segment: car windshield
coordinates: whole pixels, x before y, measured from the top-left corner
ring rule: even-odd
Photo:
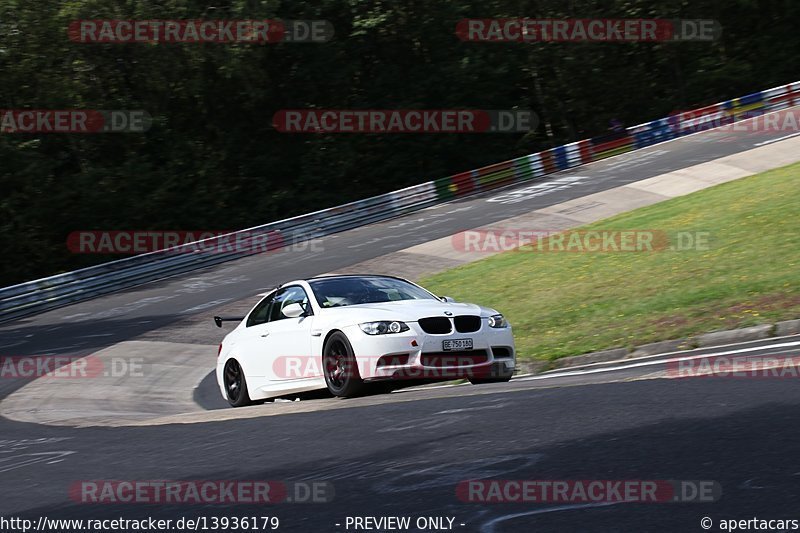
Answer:
[[[435,300],[436,298],[426,291],[408,282],[393,278],[371,277],[339,277],[341,278],[320,279],[311,281],[310,285],[319,304],[324,308],[338,307],[351,305],[409,300]]]

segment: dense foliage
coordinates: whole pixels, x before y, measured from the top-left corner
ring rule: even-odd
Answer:
[[[220,0],[212,7],[198,0],[0,0],[0,109],[42,108],[146,109],[155,119],[147,134],[66,135],[62,134],[0,134],[0,241],[4,252],[0,270],[1,286],[109,259],[70,254],[64,242],[69,231],[86,229],[232,229],[262,223],[391,190],[604,132],[613,118],[630,125],[689,108],[797,80],[800,4],[795,0],[468,0],[457,2],[447,0],[282,2],[275,0]],[[469,135],[285,134],[271,128],[271,117],[279,109],[306,108],[429,108],[534,109],[543,123],[534,133]],[[455,23],[463,17],[582,17],[713,18],[721,23],[725,32],[716,43],[517,44],[461,42],[455,35]],[[71,20],[87,18],[139,19],[244,18],[328,19],[335,27],[336,37],[326,44],[79,44],[66,38]]]

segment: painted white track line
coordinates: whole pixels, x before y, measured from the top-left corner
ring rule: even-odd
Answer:
[[[752,347],[718,352],[714,352],[691,356],[670,358],[665,358],[652,361],[646,361],[606,368],[601,368],[560,372],[550,374],[527,377],[513,380],[515,381],[534,381],[560,377],[576,376],[617,371],[621,370],[651,366],[715,357],[770,349],[800,346],[800,341],[786,343],[772,344],[765,346]]]
[[[508,514],[497,517],[483,524],[480,529],[481,533],[493,533],[497,524],[518,518],[527,516],[531,516],[555,512],[568,511],[606,507],[620,504],[621,502],[600,502],[598,503],[579,504],[565,505],[552,507]]]
[[[754,144],[754,146],[762,146],[774,143],[783,140],[795,137],[799,135],[800,135],[800,132],[788,135],[778,138],[769,140]]]
[[[747,341],[681,350],[666,352],[633,358],[626,358],[609,361],[605,361],[582,364],[578,364],[557,370],[550,370],[541,374],[522,374],[516,375],[514,379],[523,378],[533,376],[544,376],[552,373],[569,371],[572,369],[585,369],[591,367],[614,365],[622,363],[629,363],[648,360],[658,358],[664,358],[671,355],[680,354],[688,354],[700,350],[715,350],[733,347],[739,347],[755,343],[771,343],[763,345],[763,349],[773,346],[772,342],[784,339],[789,339],[800,338],[796,333],[791,335],[771,337],[764,339],[758,339]]]

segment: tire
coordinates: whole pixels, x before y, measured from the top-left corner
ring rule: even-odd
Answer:
[[[223,373],[223,380],[227,399],[230,405],[234,407],[242,407],[252,403],[248,393],[246,381],[242,367],[235,359],[229,359],[225,365]]]
[[[334,332],[327,340],[323,349],[322,362],[326,384],[329,392],[338,397],[353,397],[362,393],[366,386],[360,376],[353,349],[346,336],[340,332]]]

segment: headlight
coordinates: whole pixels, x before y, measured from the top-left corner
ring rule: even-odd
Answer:
[[[493,315],[489,317],[489,326],[493,328],[504,328],[508,327],[508,323],[502,314],[496,314],[498,315]]]
[[[367,335],[377,335],[398,333],[408,331],[409,327],[404,322],[396,321],[377,321],[375,322],[371,322],[359,324],[359,326]]]

